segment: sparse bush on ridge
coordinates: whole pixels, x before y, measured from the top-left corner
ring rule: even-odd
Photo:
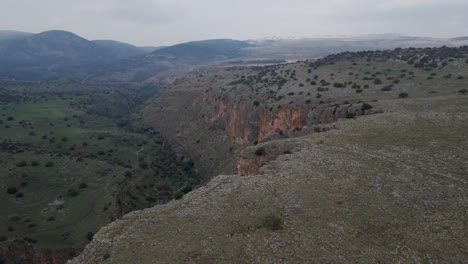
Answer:
[[[184,193],[179,191],[174,194],[174,199],[176,200],[180,200],[184,195]]]
[[[283,229],[283,220],[277,215],[273,214],[265,216],[262,220],[261,227],[265,228],[272,231],[277,231]]]
[[[401,98],[406,98],[410,95],[409,94],[405,92],[400,92],[402,93],[399,93],[398,97]]]
[[[7,193],[10,194],[16,194],[18,191],[16,187],[8,187],[7,189]]]

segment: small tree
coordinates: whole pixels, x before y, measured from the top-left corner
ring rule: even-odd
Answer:
[[[409,94],[405,92],[400,92],[402,93],[399,93],[398,97],[401,98],[406,98],[410,95]]]
[[[18,191],[16,187],[8,187],[7,189],[7,193],[10,194],[16,194]]]
[[[181,199],[184,195],[184,193],[179,191],[174,194],[174,199],[177,200]]]
[[[277,231],[282,229],[283,227],[283,220],[278,216],[273,214],[267,216],[262,219],[262,227],[268,229],[272,231]]]

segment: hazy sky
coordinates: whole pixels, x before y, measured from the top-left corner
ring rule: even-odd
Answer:
[[[32,32],[39,32],[52,29],[61,29],[70,31],[89,39],[112,39],[139,45],[167,45],[186,41],[216,38],[250,39],[277,36],[351,35],[373,33],[398,33],[419,36],[450,37],[468,35],[468,0],[0,0],[0,29],[18,30]]]

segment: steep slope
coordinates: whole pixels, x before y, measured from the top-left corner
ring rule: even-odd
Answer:
[[[387,99],[380,102],[387,111],[383,114],[362,117],[352,120],[341,120],[335,125],[340,129],[279,141],[298,145],[294,149],[263,165],[259,175],[253,177],[217,176],[205,186],[185,196],[182,200],[129,214],[101,230],[81,255],[70,263],[191,263],[384,263],[407,262],[458,263],[467,259],[466,238],[463,234],[466,227],[467,160],[468,135],[468,97],[455,93],[444,95],[429,95],[425,93],[405,99]],[[272,141],[256,146],[260,148],[279,143]]]

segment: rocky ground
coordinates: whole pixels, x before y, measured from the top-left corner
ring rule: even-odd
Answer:
[[[468,97],[460,93],[428,95],[426,90],[425,95],[399,99],[379,100],[383,113],[338,120],[330,131],[308,133],[299,137],[275,140],[253,146],[241,155],[244,165],[249,162],[249,156],[257,156],[250,165],[258,175],[254,176],[225,175],[215,177],[206,185],[170,203],[131,213],[100,230],[81,255],[68,263],[78,263],[464,263],[468,258],[468,199]],[[277,150],[276,154],[269,157],[269,150]],[[258,163],[258,156],[268,157]]]

